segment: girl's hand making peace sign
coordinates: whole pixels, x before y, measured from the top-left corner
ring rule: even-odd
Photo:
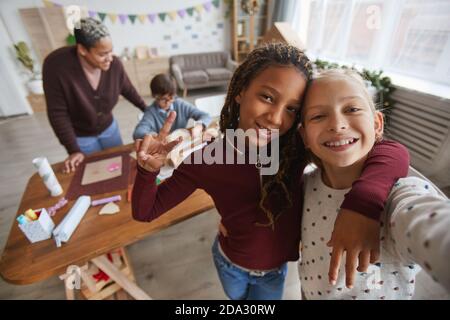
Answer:
[[[135,144],[138,165],[144,169],[151,172],[157,172],[164,164],[168,153],[178,144],[182,141],[181,137],[169,143],[165,142],[176,116],[176,111],[171,111],[158,135],[154,136],[149,134],[144,137],[144,139],[136,139]]]

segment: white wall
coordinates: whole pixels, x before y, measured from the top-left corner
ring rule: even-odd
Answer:
[[[204,10],[201,15],[195,12],[191,18],[188,14],[182,19],[178,16],[173,22],[168,16],[163,23],[158,17],[153,24],[147,20],[143,25],[137,18],[133,25],[129,20],[122,26],[118,18],[114,25],[107,16],[104,22],[111,34],[116,55],[120,55],[125,47],[129,47],[131,51],[137,46],[144,45],[158,48],[159,54],[168,56],[176,54],[224,50],[229,50],[231,46],[229,19],[224,17],[226,10],[223,0],[221,0],[219,8],[212,7],[209,13]],[[72,5],[78,5],[94,11],[107,12],[121,14],[144,14],[174,11],[205,3],[205,0],[172,0],[168,1],[158,0],[60,0],[53,0],[65,6]],[[0,0],[0,18],[3,19],[6,32],[13,43],[24,41],[31,47],[31,41],[22,23],[18,9],[45,6],[42,0]],[[17,69],[18,65],[15,61],[5,61],[9,66]],[[23,96],[24,88],[18,90]]]

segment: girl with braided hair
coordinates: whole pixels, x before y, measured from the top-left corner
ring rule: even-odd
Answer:
[[[281,299],[287,268],[287,261],[298,261],[302,200],[302,175],[305,164],[304,147],[298,135],[297,128],[300,121],[300,107],[312,73],[310,61],[302,51],[288,44],[272,43],[254,50],[236,70],[231,80],[220,120],[221,133],[231,131],[257,132],[255,136],[246,136],[245,145],[241,146],[225,136],[215,139],[205,147],[192,153],[174,172],[172,176],[156,187],[155,179],[168,154],[179,141],[166,142],[166,137],[176,116],[173,112],[169,115],[163,128],[157,137],[148,135],[142,140],[136,140],[136,149],[138,156],[138,171],[133,189],[132,208],[134,219],[148,222],[155,219],[185,199],[198,188],[203,189],[211,196],[221,217],[221,224],[226,233],[219,232],[212,248],[214,261],[225,292],[230,299]],[[354,266],[359,256],[365,254],[376,260],[379,229],[378,219],[388,193],[397,178],[406,175],[409,159],[405,148],[394,143],[379,151],[375,150],[367,160],[361,176],[343,202],[329,245],[337,252],[347,251],[347,264]],[[279,169],[275,174],[263,176],[260,164],[227,161],[229,155],[248,158],[253,146],[275,145],[279,145]],[[355,270],[347,269],[350,284]],[[340,267],[338,263],[330,267],[331,274]],[[207,153],[215,156],[216,161],[207,161]]]

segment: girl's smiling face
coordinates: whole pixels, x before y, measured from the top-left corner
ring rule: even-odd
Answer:
[[[308,90],[304,105],[302,126],[300,130],[305,146],[326,165],[337,167],[347,167],[365,159],[375,142],[377,136],[381,136],[383,131],[383,118],[381,113],[376,111],[369,103],[370,97],[360,83],[348,76],[341,76],[333,78],[321,78],[314,80]]]
[[[283,66],[270,66],[263,71],[251,81],[247,88],[241,91],[235,99],[240,106],[240,112],[238,128],[245,130],[254,129],[258,137],[249,136],[250,142],[255,145],[263,145],[269,142],[273,138],[269,130],[277,129],[280,136],[286,133],[292,126],[300,109],[301,100],[307,84],[304,76],[295,67]]]

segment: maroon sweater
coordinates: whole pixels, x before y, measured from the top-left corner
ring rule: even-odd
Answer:
[[[43,80],[49,121],[56,135],[69,154],[81,151],[76,141],[76,137],[91,136],[96,136],[110,126],[113,120],[112,110],[118,100],[120,94],[141,110],[145,109],[146,105],[133,86],[125,72],[120,59],[114,57],[109,69],[101,72],[101,76],[98,88],[94,90],[87,79],[80,63],[75,46],[70,46],[57,49],[48,55],[44,61],[43,68]]]
[[[132,195],[132,210],[134,219],[141,221],[152,221],[181,202],[198,188],[205,190],[212,198],[228,233],[227,237],[219,236],[220,245],[226,255],[235,263],[248,269],[265,270],[275,268],[288,261],[296,261],[299,257],[299,246],[301,226],[302,200],[302,188],[300,176],[297,185],[298,195],[294,197],[292,209],[286,211],[276,220],[274,230],[270,227],[255,226],[255,223],[268,223],[266,215],[259,207],[261,189],[259,172],[253,164],[190,164],[182,163],[171,177],[158,186],[154,185],[157,173],[148,172],[139,166]],[[343,207],[378,219],[391,188],[397,179],[406,176],[409,164],[409,155],[407,149],[395,142],[385,141],[376,145],[366,161],[361,178],[354,183],[344,202]]]

